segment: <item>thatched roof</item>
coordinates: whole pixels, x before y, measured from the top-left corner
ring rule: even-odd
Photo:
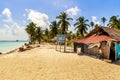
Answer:
[[[98,27],[96,28],[89,33],[86,37],[88,37],[92,35],[97,33],[98,32],[102,30],[103,31],[109,36],[114,39],[118,41],[120,41],[120,30],[114,28],[104,27]]]

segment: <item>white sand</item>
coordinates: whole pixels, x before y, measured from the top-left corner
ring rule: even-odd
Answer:
[[[86,56],[79,56],[75,54],[71,53],[61,53],[56,51],[51,47],[47,45],[41,45],[42,46],[31,50],[30,50],[22,52],[14,52],[14,53],[2,56],[0,56],[0,80],[120,80],[120,66],[112,64],[107,63],[100,60],[96,59]]]

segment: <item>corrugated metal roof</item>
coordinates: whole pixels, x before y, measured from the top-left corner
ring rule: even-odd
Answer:
[[[89,36],[89,37],[77,40],[73,41],[77,43],[81,43],[88,44],[95,43],[103,41],[115,40],[114,39],[108,36],[104,35],[91,35],[93,36]]]

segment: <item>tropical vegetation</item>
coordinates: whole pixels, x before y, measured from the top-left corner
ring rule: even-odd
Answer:
[[[59,25],[57,21],[52,21],[50,25],[50,31],[51,37],[55,37],[59,32],[60,34]]]
[[[43,32],[41,28],[42,27],[37,27],[36,24],[35,24],[32,22],[28,24],[26,28],[27,29],[25,29],[29,36],[30,42],[33,43],[36,41],[38,41],[40,43],[43,38]]]
[[[66,36],[68,40],[68,41],[73,40],[75,39],[84,37],[85,35],[89,33],[89,31],[90,31],[96,27],[103,26],[101,27],[107,26],[111,28],[113,28],[120,29],[120,20],[119,16],[114,16],[110,17],[109,22],[108,20],[108,24],[106,24],[107,19],[104,17],[101,18],[101,20],[102,26],[101,24],[97,24],[93,21],[89,21],[91,22],[89,23],[88,24],[89,20],[87,19],[83,16],[80,16],[77,20],[76,18],[76,22],[73,24],[74,28],[75,31],[73,32],[74,31],[69,31],[68,29],[71,25],[69,21],[74,19],[70,17],[69,17],[67,13],[65,12],[61,12],[60,15],[59,15],[55,18],[58,20],[52,21],[50,24],[48,29],[47,27],[44,31],[41,27],[43,26],[39,27],[37,27],[35,23],[31,22],[26,26],[26,29],[25,29],[29,36],[30,42],[39,42],[39,43],[43,40],[47,42],[51,41],[49,40],[51,39],[55,37],[56,37],[57,34],[66,34]]]
[[[66,34],[68,30],[68,27],[71,26],[69,22],[67,21],[72,20],[73,20],[73,18],[69,18],[67,13],[63,12],[61,12],[59,16],[55,17],[58,19],[59,19],[58,24],[59,24],[61,28],[61,32],[62,34]]]
[[[88,26],[90,25],[87,24],[88,20],[86,19],[82,16],[83,17],[80,17],[77,19],[75,24],[73,25],[77,28],[74,29],[77,29],[78,34],[82,36],[82,37],[86,36],[84,35],[87,34]]]

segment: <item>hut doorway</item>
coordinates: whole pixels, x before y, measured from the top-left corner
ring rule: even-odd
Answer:
[[[110,54],[109,58],[110,60],[115,61],[115,43],[112,42],[111,45],[110,50]]]

